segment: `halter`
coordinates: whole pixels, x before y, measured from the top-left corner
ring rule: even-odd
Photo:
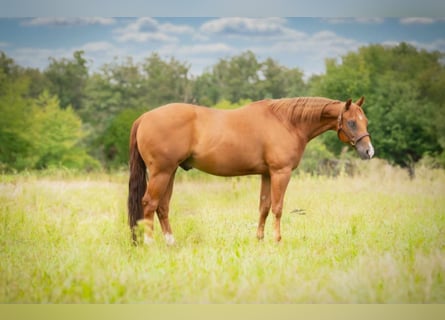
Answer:
[[[343,115],[344,111],[342,111],[338,117],[337,135],[339,139],[339,140],[343,141],[342,140],[340,137],[340,132],[341,132],[349,139],[348,143],[355,147],[357,143],[365,137],[369,136],[370,138],[370,134],[367,132],[364,133],[356,137],[353,134],[352,138],[343,128]]]

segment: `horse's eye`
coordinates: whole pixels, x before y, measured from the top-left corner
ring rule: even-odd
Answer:
[[[352,130],[355,130],[357,126],[355,121],[354,120],[351,120],[347,121],[347,123],[348,127]]]

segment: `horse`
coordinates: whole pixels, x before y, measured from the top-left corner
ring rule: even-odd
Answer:
[[[136,230],[144,229],[144,243],[151,243],[153,239],[153,219],[156,212],[167,244],[171,245],[175,242],[169,220],[169,205],[173,190],[175,174],[179,166],[186,171],[195,168],[210,174],[221,176],[261,175],[259,210],[259,218],[256,236],[259,240],[263,239],[266,220],[271,209],[275,218],[273,228],[275,242],[282,239],[280,226],[284,196],[293,170],[298,166],[306,146],[310,140],[328,130],[336,130],[339,140],[354,147],[361,159],[371,159],[375,152],[367,129],[368,121],[362,107],[364,96],[354,103],[349,98],[346,102],[320,97],[297,97],[295,98],[269,99],[254,102],[233,110],[223,110],[184,103],[172,103],[158,107],[143,114],[133,122],[130,134],[130,143],[128,211],[128,219],[134,243],[139,242]]]

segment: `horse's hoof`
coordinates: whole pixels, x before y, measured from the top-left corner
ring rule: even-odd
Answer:
[[[146,234],[144,234],[144,244],[149,245],[151,245],[154,241],[154,239]]]
[[[175,244],[175,240],[173,235],[168,233],[169,234],[165,234],[165,238],[167,245],[171,246]]]

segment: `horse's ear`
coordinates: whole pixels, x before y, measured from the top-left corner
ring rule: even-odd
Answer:
[[[362,106],[364,102],[365,99],[363,95],[355,104],[359,105],[357,106]]]
[[[352,99],[348,99],[346,102],[345,106],[345,110],[348,111],[350,106],[352,102]]]

